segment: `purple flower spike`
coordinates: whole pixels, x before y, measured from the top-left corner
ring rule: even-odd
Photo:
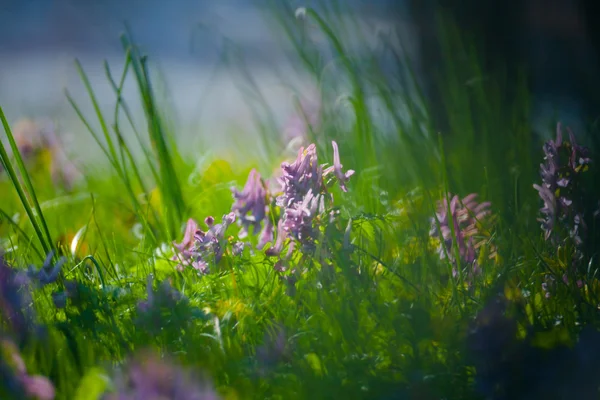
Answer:
[[[332,140],[332,144],[334,152],[334,160],[333,169],[334,173],[338,180],[342,191],[347,192],[347,188],[345,184],[349,179],[355,172],[354,170],[348,170],[345,174],[342,170],[342,165],[340,162],[340,158],[338,146],[336,142]]]
[[[248,177],[246,184],[241,192],[234,188],[232,190],[235,201],[232,207],[233,212],[238,217],[242,227],[239,237],[243,238],[247,236],[249,227],[252,226],[255,234],[261,229],[261,224],[266,215],[267,208],[267,191],[264,183],[259,173],[253,168]]]
[[[583,189],[579,183],[579,177],[587,168],[591,161],[588,155],[588,149],[576,143],[574,134],[568,129],[569,137],[568,141],[563,140],[561,123],[557,127],[557,133],[556,140],[549,140],[543,146],[545,162],[540,165],[540,176],[542,180],[542,185],[534,184],[533,186],[538,192],[544,206],[539,210],[543,217],[538,219],[541,223],[541,227],[544,232],[544,238],[556,244],[565,239],[565,231],[573,239],[576,247],[583,243],[579,233],[582,227],[581,235],[585,233],[584,215],[581,207],[584,196]]]
[[[202,381],[193,376],[192,371],[183,368],[167,360],[161,360],[154,354],[144,352],[128,362],[124,371],[120,371],[115,375],[116,393],[107,394],[106,400],[169,399],[194,400],[215,400],[220,399],[212,388],[208,381]]]
[[[30,280],[26,273],[20,272],[8,266],[1,253],[0,256],[0,318],[5,321],[12,331],[20,335],[25,335],[33,325],[33,313],[29,311],[28,304],[32,302],[30,290]]]
[[[274,227],[272,221],[268,218],[267,220],[264,227],[259,236],[257,247],[258,250],[262,250],[266,244],[273,241],[274,237]]]
[[[181,243],[173,243],[174,247],[179,251],[172,259],[180,261],[176,268],[182,271],[186,266],[190,266],[195,269],[201,274],[205,274],[209,272],[209,267],[210,263],[218,264],[225,252],[227,242],[225,235],[227,228],[235,222],[236,217],[233,212],[223,216],[222,223],[214,224],[214,218],[210,216],[204,220],[209,229],[206,232],[198,228],[197,223],[191,219],[188,222],[184,239]]]
[[[297,159],[291,164],[286,162],[282,163],[282,167],[283,175],[280,179],[283,194],[277,198],[277,205],[283,207],[287,207],[296,202],[302,200],[310,189],[315,193],[320,193],[324,188],[322,167],[318,163],[316,147],[313,143],[305,149],[300,148]]]
[[[490,202],[477,203],[477,194],[473,193],[465,197],[461,202],[459,196],[453,196],[448,207],[446,201],[439,201],[435,216],[431,221],[430,237],[439,236],[441,241],[438,251],[441,259],[448,257],[454,265],[453,276],[458,274],[453,245],[456,241],[461,261],[471,266],[471,274],[480,273],[480,268],[477,264],[480,247],[486,240],[480,231],[479,225],[484,223],[490,214]],[[495,248],[491,247],[490,258],[495,256]],[[436,218],[439,223],[439,231],[437,225]]]

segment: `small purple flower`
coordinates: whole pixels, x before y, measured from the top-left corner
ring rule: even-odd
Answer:
[[[546,240],[551,240],[553,244],[558,245],[560,241],[564,241],[567,235],[578,248],[584,242],[582,237],[586,232],[586,228],[583,211],[581,207],[582,201],[585,195],[579,181],[581,173],[585,172],[591,161],[588,149],[577,144],[573,134],[569,128],[569,141],[563,140],[561,123],[557,127],[556,140],[549,140],[543,146],[545,162],[540,165],[540,176],[542,180],[542,185],[534,184],[533,186],[538,192],[544,206],[539,210],[542,216],[539,220]]]
[[[235,214],[232,212],[223,216],[222,223],[214,224],[214,218],[210,216],[205,219],[205,223],[209,229],[206,232],[198,228],[197,224],[193,219],[188,220],[184,239],[180,244],[174,243],[174,247],[178,250],[178,254],[174,255],[174,260],[179,260],[178,269],[181,270],[186,266],[190,266],[195,269],[201,274],[205,274],[210,272],[209,267],[211,263],[218,264],[224,254],[228,240],[225,237],[226,231],[230,225],[234,223],[236,218]]]
[[[277,234],[276,239],[274,245],[266,250],[265,253],[268,256],[280,256],[283,250],[285,242],[288,237],[288,234],[285,228],[283,218],[278,223]],[[289,243],[287,255],[285,258],[289,258],[293,251],[294,247],[294,243],[293,241]]]
[[[340,158],[338,146],[336,142],[332,140],[332,144],[334,152],[334,157],[333,166],[329,169],[325,171],[325,175],[332,170],[339,182],[342,191],[347,192],[347,188],[345,184],[349,179],[355,172],[354,170],[348,170],[345,174],[342,170],[342,165],[340,162]]]
[[[241,192],[235,188],[231,188],[235,201],[232,208],[238,218],[241,225],[242,229],[239,235],[241,239],[247,236],[249,227],[252,226],[255,234],[261,229],[261,224],[266,215],[267,207],[267,191],[260,174],[253,168],[248,177],[246,184]]]
[[[266,244],[273,241],[274,237],[274,228],[273,223],[271,219],[267,219],[265,224],[261,232],[260,231],[258,243],[256,248],[259,250],[262,250]]]
[[[52,264],[54,253],[50,252],[47,256],[41,268],[38,270],[32,265],[29,266],[28,274],[31,279],[38,282],[42,286],[55,282],[57,280],[62,267],[66,261],[66,257],[60,257],[56,264]]]
[[[175,254],[172,259],[174,261],[180,260],[180,263],[177,268],[181,270],[192,262],[189,260],[194,256],[195,235],[199,228],[198,224],[195,220],[190,218],[187,222],[184,237],[181,243],[173,242],[173,245],[179,254]]]
[[[18,271],[9,267],[0,253],[0,315],[12,329],[16,333],[23,336],[32,327],[34,315],[30,306],[32,302],[31,293],[31,283],[29,278],[26,273]]]
[[[170,280],[167,279],[161,282],[156,291],[153,288],[154,277],[150,274],[147,279],[146,289],[147,293],[147,300],[138,302],[138,310],[144,313],[150,312],[155,308],[160,307],[163,305],[170,307],[182,301],[187,301],[187,298],[179,291],[172,287]]]
[[[455,241],[459,251],[461,262],[471,265],[473,273],[479,272],[479,268],[477,264],[478,250],[486,240],[479,228],[486,220],[490,213],[491,202],[477,203],[477,194],[473,193],[465,197],[461,202],[459,196],[453,196],[448,207],[446,201],[439,201],[435,217],[431,219],[430,237],[439,236],[441,241],[439,249],[439,253],[441,260],[447,257],[455,264],[454,275],[458,274],[453,246]],[[495,248],[491,247],[490,258],[495,255]],[[476,243],[475,239],[480,239]]]
[[[232,246],[232,251],[235,256],[240,256],[243,252],[246,246],[247,245],[243,242],[237,241]]]
[[[25,363],[20,354],[15,344],[11,341],[4,339],[0,341],[0,349],[2,357],[0,357],[0,368],[5,370],[4,365],[8,360],[7,366],[10,370],[10,377],[3,376],[6,382],[7,377],[10,381],[10,383],[16,391],[20,392],[15,398],[22,398],[24,396],[41,400],[52,400],[56,397],[55,389],[51,381],[46,377],[38,375],[30,375],[27,371]]]
[[[287,359],[290,354],[290,347],[288,344],[288,337],[285,331],[282,327],[278,327],[274,335],[265,335],[264,344],[256,348],[256,358],[259,363],[259,371],[261,375],[266,375],[268,371],[274,367],[278,363]]]
[[[311,190],[309,190],[302,202],[295,203],[284,211],[284,215],[282,228],[286,232],[287,236],[293,238],[306,247],[312,247],[312,244],[318,233],[318,229],[314,225],[314,218],[324,211],[323,197],[320,195],[314,196]]]
[[[172,399],[191,400],[215,400],[219,398],[207,380],[198,380],[191,371],[179,366],[168,360],[162,360],[152,353],[144,352],[128,362],[124,370],[115,374],[116,392],[105,395],[104,400],[111,400]]]

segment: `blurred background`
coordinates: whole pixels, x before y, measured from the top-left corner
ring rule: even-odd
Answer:
[[[187,142],[206,138],[216,146],[228,144],[222,133],[234,125],[248,133],[252,130],[247,98],[241,95],[238,82],[249,80],[243,74],[250,73],[272,110],[278,124],[283,124],[293,108],[289,89],[285,83],[292,82],[309,93],[315,89],[287,55],[294,50],[282,40],[269,2],[234,0],[103,0],[0,0],[0,103],[11,122],[26,117],[50,117],[58,124],[68,146],[77,150],[78,157],[87,161],[103,161],[100,152],[87,144],[91,139],[65,98],[64,89],[68,90],[86,114],[93,111],[74,63],[78,58],[88,75],[103,110],[114,108],[115,96],[106,78],[103,61],[107,60],[113,74],[119,77],[124,60],[124,51],[118,39],[127,22],[134,39],[150,57],[154,71],[160,79],[154,82],[179,138]],[[424,85],[430,101],[435,105],[437,97],[433,70],[443,61],[436,45],[441,40],[435,21],[436,12],[441,10],[455,19],[461,31],[478,39],[492,69],[502,60],[509,64],[526,63],[531,78],[534,124],[542,132],[549,118],[557,115],[568,124],[580,130],[591,119],[596,108],[594,85],[597,63],[588,11],[595,6],[569,0],[519,1],[349,0],[338,3],[338,18],[343,19],[346,13],[359,17],[360,27],[370,37],[367,42],[376,46],[381,33],[391,30],[400,31],[407,52],[416,65],[416,71]],[[135,104],[135,86],[132,78],[125,88],[125,97]],[[245,58],[223,60],[226,49],[240,50]],[[283,1],[288,7],[319,6],[316,2]],[[193,151],[194,145],[182,150]],[[358,48],[367,54],[369,48]]]
[[[58,124],[68,146],[77,150],[79,159],[102,162],[104,158],[95,147],[86,145],[91,139],[65,97],[64,90],[68,91],[86,114],[92,118],[93,109],[74,64],[75,57],[80,61],[90,80],[103,110],[112,110],[116,97],[106,78],[103,61],[107,61],[116,80],[120,76],[126,56],[119,38],[127,22],[135,41],[149,57],[153,71],[157,76],[155,88],[174,122],[179,140],[192,141],[207,136],[216,147],[222,142],[223,132],[234,124],[248,133],[252,130],[246,98],[242,96],[237,85],[240,80],[248,81],[240,72],[250,73],[281,124],[293,109],[290,90],[284,86],[290,82],[309,91],[315,89],[304,83],[302,72],[291,65],[287,53],[293,49],[283,44],[268,3],[259,1],[227,0],[144,0],[105,0],[101,1],[63,0],[0,0],[0,103],[11,122],[26,117],[50,117]],[[397,19],[388,17],[387,11],[394,2],[352,0],[343,4],[340,10],[358,12],[370,26],[395,26]],[[134,115],[139,113],[134,78],[130,76],[124,95],[134,106]],[[243,60],[223,60],[228,48],[243,52]],[[307,4],[298,2],[288,4],[294,8]],[[195,146],[186,146],[184,152]]]

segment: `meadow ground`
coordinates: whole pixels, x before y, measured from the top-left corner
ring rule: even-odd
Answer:
[[[313,97],[300,99],[284,130],[278,128],[248,74],[244,92],[252,113],[248,122],[259,135],[223,132],[229,145],[217,151],[204,139],[192,158],[188,143],[179,141],[154,87],[147,60],[125,34],[122,39],[125,58],[124,71],[106,71],[115,96],[114,108],[102,109],[82,67],[78,69],[89,99],[67,99],[108,163],[104,166],[71,164],[50,121],[25,121],[11,127],[2,111],[0,115],[6,138],[0,147],[1,171],[0,240],[0,313],[1,319],[0,398],[78,399],[301,399],[305,398],[426,399],[590,399],[598,397],[600,285],[597,276],[599,190],[594,183],[597,145],[591,136],[554,123],[550,142],[532,135],[526,81],[470,80],[479,70],[476,57],[456,40],[448,45],[468,64],[442,66],[440,78],[446,82],[447,132],[437,133],[404,55],[384,35],[373,57],[353,55],[345,40],[353,22],[335,20],[335,10],[280,10],[279,21],[296,51],[295,63],[318,88]],[[135,122],[126,98],[119,96],[126,82],[134,83],[145,120]],[[308,24],[327,44],[312,45],[306,34]]]

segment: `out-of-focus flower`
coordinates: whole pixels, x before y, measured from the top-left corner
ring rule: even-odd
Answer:
[[[283,250],[285,242],[288,237],[287,231],[285,229],[284,224],[284,220],[282,219],[278,221],[277,235],[275,241],[272,247],[268,248],[264,253],[268,256],[280,256]],[[286,258],[290,257],[293,251],[294,247],[294,242],[290,242],[288,246],[288,250]]]
[[[288,344],[288,337],[285,330],[281,327],[277,327],[273,334],[265,334],[265,338],[263,344],[256,348],[256,358],[259,364],[259,373],[265,376],[269,369],[273,368],[278,363],[287,359],[291,350]]]
[[[161,282],[156,291],[153,288],[154,277],[150,275],[147,279],[147,300],[138,302],[138,309],[142,312],[148,312],[155,308],[164,306],[168,308],[182,301],[187,301],[187,298],[180,292],[171,286],[171,282],[168,279]]]
[[[253,168],[248,177],[246,184],[241,192],[234,188],[232,190],[235,201],[232,207],[232,211],[236,214],[238,220],[242,227],[239,237],[243,238],[247,236],[249,227],[252,226],[255,234],[259,232],[262,222],[265,218],[268,207],[267,204],[267,191],[264,183],[259,173]]]
[[[152,353],[144,352],[128,362],[124,371],[115,373],[115,393],[109,393],[104,396],[104,400],[139,400],[162,399],[195,400],[218,400],[218,396],[208,381],[199,379],[189,370],[177,365],[169,360],[162,360]]]
[[[24,335],[32,327],[34,314],[30,306],[32,301],[31,294],[31,283],[26,273],[18,271],[9,267],[0,253],[0,313],[14,332],[20,335]]]
[[[345,184],[349,179],[355,172],[354,170],[349,170],[344,173],[342,170],[342,165],[340,162],[340,158],[338,146],[336,142],[332,140],[332,144],[334,152],[334,159],[332,169],[341,187],[342,191],[347,192],[347,188]],[[329,173],[326,169],[325,174]]]
[[[205,223],[209,229],[206,232],[198,228],[197,223],[190,219],[187,224],[184,239],[181,243],[173,243],[178,253],[174,256],[174,260],[180,260],[177,268],[181,270],[186,266],[191,266],[201,274],[208,273],[210,264],[218,264],[223,256],[228,241],[225,235],[227,228],[235,222],[236,217],[233,212],[223,216],[222,223],[214,224],[214,218],[210,216],[205,219]],[[193,231],[193,236],[191,237]]]
[[[13,132],[18,150],[25,163],[35,171],[38,167],[49,171],[54,184],[64,188],[70,190],[74,184],[82,178],[82,174],[77,169],[73,163],[67,157],[64,150],[64,146],[58,138],[54,124],[49,120],[44,120],[36,121],[29,119],[24,119],[17,122],[13,128]]]
[[[191,218],[187,221],[183,240],[179,243],[173,242],[173,245],[176,250],[176,254],[172,258],[173,261],[179,261],[177,268],[181,270],[186,266],[190,264],[192,259],[194,255],[195,235],[199,228],[198,224],[195,220]]]
[[[322,195],[315,196],[310,189],[302,201],[293,204],[284,211],[282,227],[288,237],[292,237],[302,245],[306,247],[311,247],[313,242],[316,238],[318,230],[314,225],[314,218],[324,211],[324,204]]]
[[[273,241],[274,237],[274,228],[273,223],[271,219],[267,219],[265,225],[259,235],[259,237],[257,246],[256,246],[258,250],[262,250],[266,244]]]
[[[283,134],[285,142],[294,142],[305,143],[308,138],[308,134],[310,129],[314,130],[318,129],[321,121],[320,117],[321,105],[318,93],[315,92],[311,94],[310,98],[304,98],[300,100],[298,108],[287,121],[284,126]]]
[[[461,259],[457,261],[472,265],[472,272],[478,272],[479,267],[477,262],[480,248],[488,239],[484,228],[491,214],[489,202],[477,203],[477,194],[473,193],[467,196],[461,201],[458,196],[451,196],[449,207],[445,201],[439,201],[435,217],[431,219],[431,228],[430,233],[431,237],[439,236],[440,240],[439,253],[441,259],[448,257],[450,261],[454,263],[454,274],[458,274],[454,246],[455,242]],[[492,245],[489,258],[495,257],[496,249]]]
[[[582,246],[587,234],[587,226],[585,218],[585,209],[586,193],[581,181],[582,174],[587,171],[591,160],[588,149],[576,143],[573,133],[568,128],[569,140],[564,140],[560,122],[557,126],[556,140],[549,140],[543,145],[544,161],[540,166],[540,175],[542,183],[532,185],[538,192],[543,204],[540,213],[542,217],[538,219],[541,224],[545,239],[557,247],[568,243],[575,248],[572,255],[573,269],[583,258]]]
[[[38,283],[42,286],[55,282],[58,278],[62,267],[66,261],[66,257],[60,257],[56,264],[52,264],[52,260],[54,256],[54,252],[50,252],[47,256],[43,264],[38,271],[34,265],[30,265],[28,271],[28,276],[34,281]]]
[[[10,387],[8,388],[16,398],[28,398],[40,400],[53,400],[55,397],[55,388],[48,378],[38,375],[31,375],[27,373],[25,364],[17,348],[12,341],[4,339],[0,341],[1,354],[0,357],[0,370],[4,373],[1,375],[10,375],[8,376],[2,376],[3,380],[2,385],[9,383]]]

